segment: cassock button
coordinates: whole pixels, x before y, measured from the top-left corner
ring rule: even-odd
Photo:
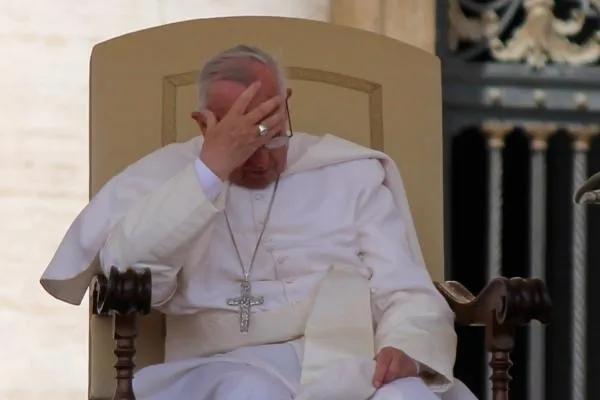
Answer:
[[[260,194],[255,194],[254,198],[257,200],[260,200],[264,197]]]

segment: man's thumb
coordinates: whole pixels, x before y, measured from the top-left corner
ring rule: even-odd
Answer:
[[[201,111],[201,112],[204,117],[207,130],[210,129],[215,126],[217,122],[215,117],[213,113],[209,110],[205,109]]]

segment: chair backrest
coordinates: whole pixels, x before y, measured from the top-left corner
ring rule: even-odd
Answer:
[[[186,21],[132,33],[95,45],[91,58],[90,99],[90,195],[95,194],[108,179],[139,158],[168,143],[186,140],[197,134],[197,128],[189,116],[195,108],[195,82],[198,71],[207,58],[227,48],[241,43],[259,46],[279,59],[286,69],[294,94],[290,101],[294,130],[316,134],[329,133],[387,152],[396,162],[402,174],[423,252],[433,280],[442,280],[443,274],[441,80],[439,60],[434,56],[412,46],[375,34],[322,22],[275,17],[232,17]],[[115,388],[113,345],[110,319],[93,316],[90,323],[90,399],[110,399]],[[154,314],[141,320],[136,359],[137,368],[162,361],[164,348],[164,321],[160,315]]]

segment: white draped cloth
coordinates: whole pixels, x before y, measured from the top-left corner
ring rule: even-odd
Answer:
[[[247,268],[266,216],[274,185],[258,191],[227,185],[214,199],[206,193],[198,181],[195,163],[202,142],[200,138],[167,146],[146,156],[109,181],[74,221],[41,279],[42,286],[57,299],[79,305],[92,276],[100,272],[92,261],[98,256],[105,272],[112,266],[151,269],[153,282],[152,305],[167,315],[166,362],[142,369],[133,382],[138,400],[189,399],[219,400],[230,399],[403,399],[416,398],[473,399],[473,395],[452,376],[456,344],[453,313],[434,286],[425,267],[400,175],[393,161],[384,154],[328,135],[295,134],[290,143],[287,171],[282,175],[251,278],[253,294],[265,297],[262,305],[253,307],[248,335],[240,334],[238,308],[227,305],[227,299],[238,296],[241,270],[225,221],[223,210],[227,209],[241,257]],[[387,346],[396,347],[436,374],[430,379],[401,379],[375,392],[371,384],[377,351]]]

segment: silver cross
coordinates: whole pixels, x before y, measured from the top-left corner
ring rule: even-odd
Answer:
[[[238,297],[227,299],[227,304],[230,306],[239,306],[240,320],[240,333],[247,334],[249,329],[251,307],[261,305],[264,303],[264,297],[262,296],[253,297],[251,293],[251,283],[245,279],[240,284],[241,295]]]

